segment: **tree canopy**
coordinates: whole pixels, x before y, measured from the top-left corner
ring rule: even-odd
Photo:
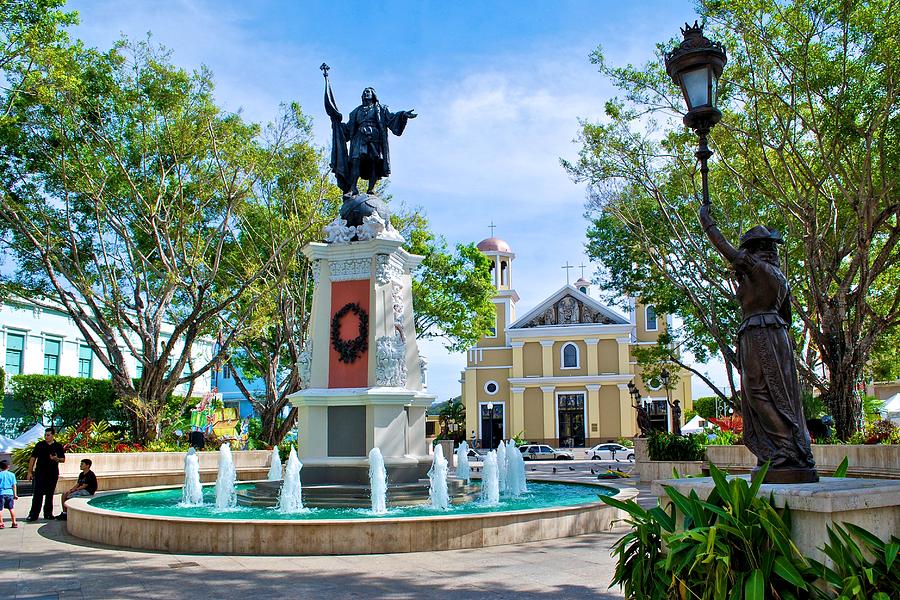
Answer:
[[[704,1],[698,7],[707,22],[705,35],[726,45],[729,58],[719,86],[720,107],[725,115],[711,133],[710,189],[716,217],[723,232],[732,239],[759,222],[782,230],[787,238],[780,257],[792,288],[795,341],[803,383],[821,394],[836,422],[838,436],[847,437],[858,427],[861,408],[857,387],[880,341],[900,326],[900,254],[895,250],[900,234],[900,144],[900,118],[896,53],[900,45],[900,14],[889,0],[868,2],[748,0]],[[604,122],[583,124],[579,161],[565,164],[575,179],[589,183],[589,255],[604,263],[603,281],[613,293],[636,295],[684,318],[685,326],[674,338],[702,359],[718,352],[732,373],[740,367],[733,347],[739,318],[733,275],[705,240],[696,218],[699,180],[695,156],[696,138],[679,123],[685,109],[681,94],[664,71],[663,54],[678,42],[671,39],[657,45],[657,59],[639,67],[607,65],[601,48],[591,58],[621,93],[607,102]]]

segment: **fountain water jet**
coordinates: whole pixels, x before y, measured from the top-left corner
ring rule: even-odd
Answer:
[[[515,459],[515,468],[517,472],[518,495],[526,494],[528,491],[526,476],[526,470],[523,455],[517,448],[513,455]]]
[[[271,459],[271,465],[266,478],[270,481],[278,481],[283,478],[282,467],[282,463],[281,461],[278,447],[277,446],[273,448]]]
[[[429,496],[433,508],[446,511],[449,507],[449,497],[447,485],[448,461],[444,458],[442,447],[438,445],[434,447],[434,454],[432,466],[427,473],[430,481]]]
[[[470,483],[470,468],[468,460],[468,442],[462,441],[456,452],[457,465],[456,476],[460,479],[464,480],[466,484]]]
[[[226,442],[221,445],[219,453],[219,458],[218,473],[215,487],[216,497],[216,510],[227,510],[236,507],[237,502],[235,485],[236,477],[236,471],[232,457],[230,445]]]
[[[372,512],[376,514],[385,514],[387,511],[386,503],[387,487],[387,473],[382,454],[378,447],[373,447],[369,454],[369,472],[372,508]]]
[[[194,448],[190,448],[186,454],[184,466],[185,478],[182,494],[181,506],[201,506],[203,502],[202,486],[199,474],[199,461]]]
[[[519,473],[516,454],[521,454],[517,449],[514,441],[511,439],[506,442],[506,488],[507,494],[516,497],[520,494],[518,481]]]
[[[506,448],[505,443],[501,440],[496,450],[496,454],[498,473],[498,485],[499,493],[503,494],[507,493],[507,475],[508,469]]]
[[[295,448],[292,446],[284,472],[284,482],[282,486],[278,503],[277,510],[282,513],[295,513],[304,511],[302,500],[302,488],[300,476],[300,472],[303,466],[297,455]]]
[[[483,462],[482,473],[482,479],[481,502],[487,505],[494,505],[499,504],[499,492],[497,454],[493,450],[488,453]]]

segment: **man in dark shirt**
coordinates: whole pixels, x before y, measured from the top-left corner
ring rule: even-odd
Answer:
[[[81,473],[79,475],[76,485],[62,494],[62,513],[56,518],[59,520],[67,520],[66,501],[71,498],[78,497],[91,497],[96,491],[98,486],[95,474],[91,471],[92,461],[89,459],[83,459],[80,464]]]
[[[43,502],[43,513],[45,519],[53,519],[53,498],[59,475],[59,464],[65,462],[64,448],[60,443],[55,441],[55,431],[49,427],[45,432],[44,439],[36,444],[31,454],[27,471],[26,479],[33,479],[33,495],[31,508],[26,521],[31,522],[36,521]]]

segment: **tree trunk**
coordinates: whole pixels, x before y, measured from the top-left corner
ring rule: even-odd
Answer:
[[[859,430],[859,426],[862,407],[862,403],[855,386],[856,380],[855,373],[848,369],[842,369],[837,365],[831,373],[828,389],[822,394],[823,400],[835,422],[835,433],[839,439],[846,440]]]

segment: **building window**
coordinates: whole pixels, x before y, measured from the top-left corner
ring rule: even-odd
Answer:
[[[93,352],[90,346],[84,345],[79,346],[79,377],[84,378],[92,378],[92,366]]]
[[[230,379],[232,375],[231,372],[231,368],[230,363],[225,363],[223,366],[223,379]]]
[[[587,287],[585,286],[581,286],[578,288],[580,292],[586,295],[587,295]]]
[[[59,371],[59,359],[61,343],[59,340],[44,339],[44,375],[58,375]]]
[[[492,380],[487,382],[484,386],[484,391],[489,395],[496,395],[499,390],[499,386],[498,386],[497,382]]]
[[[645,309],[645,329],[648,331],[658,331],[658,319],[656,311],[654,306],[648,305]]]
[[[6,355],[5,368],[7,377],[15,375],[22,374],[24,344],[25,340],[25,336],[21,334],[17,334],[7,333],[6,338]]]
[[[136,374],[136,379],[140,379],[142,378],[143,370],[143,365],[139,358],[138,360],[136,357],[135,375]]]
[[[577,345],[573,343],[566,343],[562,349],[562,368],[579,368],[579,350]]]
[[[493,316],[493,324],[489,329],[489,333],[485,336],[488,338],[497,338],[497,322],[496,305],[495,308],[495,312]]]

